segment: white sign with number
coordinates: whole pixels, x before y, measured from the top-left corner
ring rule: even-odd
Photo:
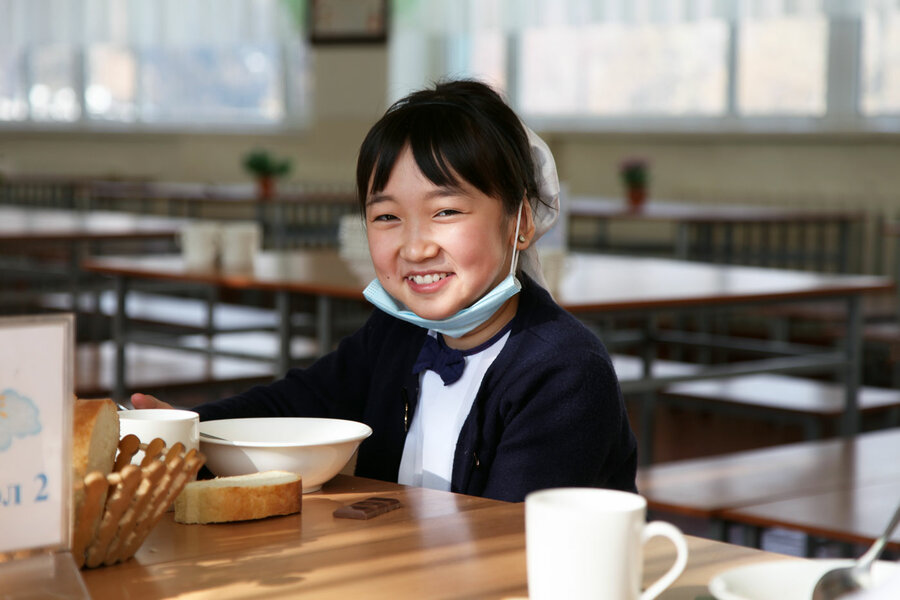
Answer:
[[[41,548],[67,549],[69,542],[70,468],[73,386],[74,318],[67,314],[0,318],[0,533],[0,552]]]

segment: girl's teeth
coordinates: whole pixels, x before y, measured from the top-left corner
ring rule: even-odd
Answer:
[[[419,275],[412,276],[411,279],[417,284],[428,284],[433,283],[442,279],[445,277],[445,274],[428,274],[423,276]]]

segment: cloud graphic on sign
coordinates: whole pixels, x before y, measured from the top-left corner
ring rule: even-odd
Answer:
[[[0,395],[0,452],[7,450],[11,445],[14,438],[21,438],[31,435],[37,435],[41,430],[41,426],[38,409],[33,402],[13,389],[6,389]]]

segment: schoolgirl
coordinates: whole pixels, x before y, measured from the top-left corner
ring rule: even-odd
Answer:
[[[635,491],[636,448],[611,360],[601,342],[577,320],[556,304],[545,287],[534,243],[557,220],[560,191],[554,161],[546,145],[528,129],[495,91],[477,81],[451,81],[414,93],[394,104],[369,132],[361,146],[357,166],[357,189],[376,277],[363,293],[376,308],[364,326],[307,369],[291,369],[282,380],[195,408],[204,419],[274,416],[317,416],[359,420],[371,426],[374,433],[359,447],[356,475],[518,502],[531,490],[560,486],[596,486]],[[137,394],[132,399],[136,407],[164,406],[153,397]]]

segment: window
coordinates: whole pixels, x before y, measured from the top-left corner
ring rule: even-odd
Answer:
[[[630,25],[622,23],[599,24],[580,27],[530,28],[522,32],[518,62],[520,81],[517,95],[520,109],[529,114],[582,113],[601,116],[642,115],[720,114],[725,111],[727,27],[723,21],[705,20],[688,23]]]
[[[778,16],[760,19],[749,19],[740,23],[737,29],[739,43],[737,55],[737,111],[744,115],[790,115],[823,116],[826,109],[826,68],[828,45],[828,20],[820,14],[793,16]]]
[[[490,80],[503,89],[518,112],[540,127],[616,129],[790,131],[900,130],[900,0],[860,0],[856,2],[821,0],[535,0],[523,4],[492,0],[406,0],[394,2],[395,22],[390,44],[392,92],[396,97],[448,74],[481,77],[489,64]],[[474,42],[489,38],[502,41],[492,44]],[[869,116],[894,117],[876,121],[866,121]]]
[[[3,122],[66,123],[152,127],[271,125],[297,124],[305,121],[307,48],[300,33],[303,2],[294,0],[0,0],[0,53],[0,127]]]
[[[862,30],[861,109],[864,115],[900,115],[900,3],[882,1],[869,3],[864,14]]]

